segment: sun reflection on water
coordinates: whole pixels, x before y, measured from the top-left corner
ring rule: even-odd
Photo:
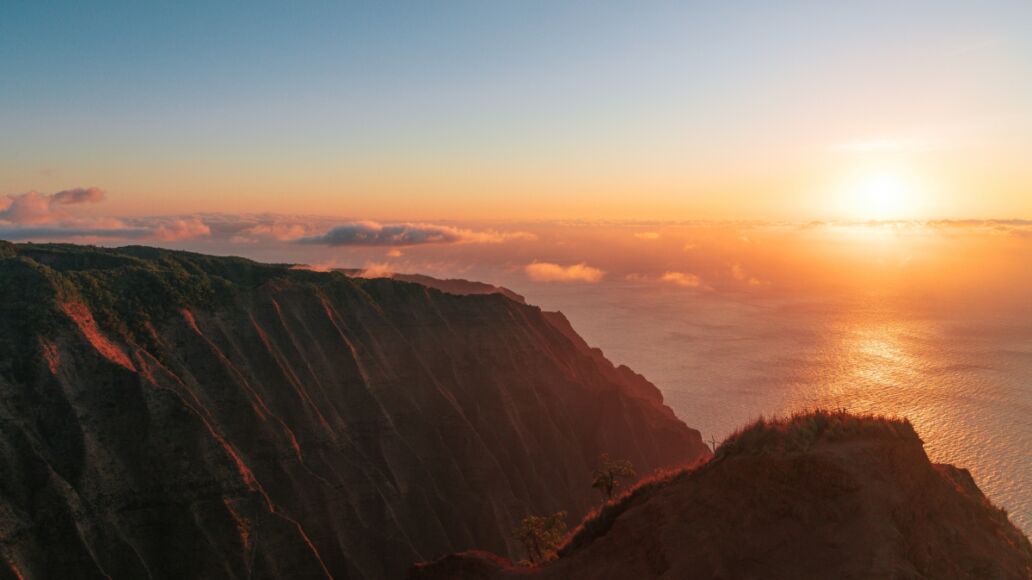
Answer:
[[[873,222],[857,224],[829,224],[774,230],[766,241],[754,228],[740,245],[748,246],[729,260],[768,283],[744,289],[733,285],[733,270],[706,270],[736,241],[709,240],[693,229],[689,253],[683,240],[670,240],[680,264],[658,269],[688,272],[714,284],[710,287],[675,287],[657,277],[635,277],[632,285],[612,274],[593,287],[552,286],[529,293],[536,301],[547,295],[550,307],[564,311],[590,343],[600,346],[612,360],[630,365],[662,389],[667,401],[687,423],[718,440],[761,415],[784,414],[820,407],[907,418],[913,423],[931,460],[969,468],[990,499],[1008,509],[1017,524],[1032,533],[1032,385],[1032,271],[1027,266],[1032,258],[1032,226],[979,225],[975,228],[933,223]]]

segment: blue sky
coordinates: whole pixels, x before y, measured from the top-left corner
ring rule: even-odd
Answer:
[[[787,195],[796,206],[814,202],[807,189],[841,168],[815,151],[855,139],[950,140],[992,149],[979,155],[999,157],[998,175],[1020,172],[1017,161],[1028,150],[1032,5],[1027,2],[781,2],[699,3],[574,2],[246,3],[218,2],[136,3],[8,2],[0,15],[0,132],[0,194],[94,185],[111,191],[111,202],[135,213],[177,209],[230,209],[245,205],[281,211],[283,195],[301,195],[304,207],[320,206],[394,215],[407,207],[420,214],[442,205],[447,213],[502,217],[516,197],[542,203],[542,216],[571,214],[591,201],[624,213],[630,197],[659,213],[731,215],[735,210],[710,201],[717,196],[744,196],[741,213],[784,214]],[[992,213],[1029,210],[1015,202],[1014,178],[1007,180]],[[966,183],[995,168],[981,161],[945,182]],[[952,167],[952,158],[944,154],[933,162],[919,160],[919,172]],[[957,188],[943,199],[968,212]]]

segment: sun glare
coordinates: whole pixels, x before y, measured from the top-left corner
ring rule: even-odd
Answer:
[[[844,188],[844,209],[853,219],[870,220],[885,220],[906,219],[915,217],[917,189],[913,179],[900,172],[882,170],[869,172],[858,176]]]

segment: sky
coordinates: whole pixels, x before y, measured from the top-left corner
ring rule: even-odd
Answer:
[[[18,196],[96,188],[102,197],[75,203],[40,201],[63,212],[33,223],[65,224],[69,219],[126,220],[220,212],[335,216],[357,221],[440,223],[449,220],[710,220],[1032,219],[1032,2],[597,2],[155,3],[11,1],[0,7],[0,201],[0,226],[24,227],[7,207]]]

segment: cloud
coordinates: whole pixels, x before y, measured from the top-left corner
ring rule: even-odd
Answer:
[[[235,243],[254,243],[262,239],[272,239],[280,241],[291,241],[299,239],[305,236],[310,232],[310,228],[305,224],[291,221],[280,221],[274,220],[242,229],[230,239]]]
[[[53,194],[45,194],[34,191],[18,194],[7,195],[5,199],[0,199],[0,221],[15,224],[43,224],[56,222],[68,218],[68,214],[60,206],[99,202],[104,198],[104,192],[97,188],[76,188],[60,191]]]
[[[744,270],[740,264],[736,263],[731,266],[731,272],[732,276],[736,281],[743,282],[750,286],[758,286],[763,284],[763,282],[757,278],[751,276]]]
[[[660,238],[661,234],[657,232],[648,231],[646,232],[637,232],[633,234],[636,238],[644,240],[655,240]]]
[[[1021,238],[1032,237],[1032,220],[1024,219],[991,219],[987,220],[977,219],[966,219],[964,220],[940,220],[925,222],[923,226],[946,232],[958,232],[982,234],[1007,234]]]
[[[201,238],[237,245],[267,245],[279,242],[334,246],[384,247],[388,258],[401,257],[401,247],[434,244],[497,244],[513,240],[534,240],[536,235],[519,231],[476,230],[460,227],[420,223],[382,224],[370,221],[358,221],[341,224],[338,220],[317,216],[303,216],[272,214],[205,214],[116,218],[75,215],[74,208],[82,204],[98,202],[104,200],[104,192],[97,188],[75,188],[48,194],[32,191],[20,194],[0,196],[0,231],[9,239],[36,240],[98,237],[109,239],[149,240],[167,242]]]
[[[84,238],[135,239],[141,239],[149,237],[153,231],[149,228],[127,227],[88,227],[66,226],[45,226],[28,226],[0,227],[0,239],[13,240],[30,240],[47,239]]]
[[[350,222],[334,227],[322,235],[300,238],[296,241],[305,244],[320,244],[334,246],[409,246],[429,244],[479,243],[497,243],[519,239],[534,239],[534,235],[523,232],[476,231],[448,226],[420,223],[383,224],[373,221]]]
[[[671,283],[683,287],[688,287],[697,288],[702,287],[702,281],[700,277],[694,274],[674,271],[667,271],[660,277],[660,281]]]
[[[167,223],[160,224],[153,230],[153,237],[158,240],[165,241],[175,241],[211,235],[210,227],[198,218],[188,218],[186,219],[175,219]]]
[[[81,238],[88,238],[112,240],[143,240],[174,241],[208,236],[211,232],[207,224],[198,217],[181,217],[127,218],[126,219],[106,218],[72,219],[50,224],[13,224],[8,227],[0,227],[0,238],[15,240],[35,240]]]
[[[97,203],[103,200],[105,195],[104,191],[95,187],[84,188],[79,187],[56,192],[50,196],[51,203],[67,205],[86,203]]]
[[[525,273],[533,280],[547,282],[581,282],[594,283],[599,281],[606,273],[602,270],[588,266],[584,262],[564,267],[558,264],[546,262],[534,262],[525,266]]]

